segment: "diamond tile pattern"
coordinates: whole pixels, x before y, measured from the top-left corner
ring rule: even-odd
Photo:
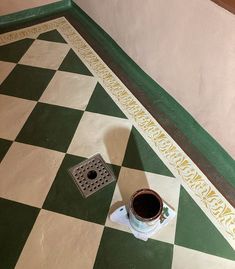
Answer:
[[[89,103],[86,109],[88,111],[102,114],[107,115],[123,118],[127,118],[111,98],[106,92],[100,84],[98,83],[89,101]]]
[[[146,242],[141,241],[135,239],[132,235],[128,233],[122,232],[106,227],[104,231],[97,255],[95,264],[94,269],[112,268],[116,269],[123,268],[123,269],[132,268],[140,269],[145,267],[153,269],[158,268],[165,269],[169,269],[171,268],[173,249],[173,245],[155,240],[150,239]]]
[[[1,268],[14,268],[18,258],[30,233],[39,212],[39,209],[12,201],[0,198],[0,254]]]
[[[174,253],[172,265],[172,268],[175,269],[187,268],[188,265],[192,269],[199,269],[210,268],[217,269],[224,268],[229,269],[234,268],[234,266],[235,262],[231,260],[225,259],[217,256],[209,255],[203,252],[193,250],[189,248],[186,248],[175,245],[174,248]]]
[[[66,41],[64,39],[57,30],[52,30],[41,34],[37,37],[38,38],[36,39],[49,41],[61,43],[66,43]]]
[[[28,39],[24,39],[5,45],[1,46],[0,53],[0,59],[1,61],[12,62],[17,63],[29,48],[32,44],[34,40],[32,39],[26,38]]]
[[[5,139],[14,140],[34,108],[36,104],[36,102],[14,97],[9,96],[0,94],[0,137]]]
[[[89,76],[92,76],[91,72],[89,70],[85,65],[74,52],[71,48],[70,50],[64,59],[59,68],[59,70],[64,71],[81,74]]]
[[[16,139],[17,141],[56,150],[66,152],[69,145],[82,115],[81,111],[48,104],[38,103],[37,104]]]
[[[66,72],[61,71],[57,71],[44,92],[40,100],[42,102],[53,104],[76,109],[85,110],[87,105],[94,90],[97,80],[93,77],[77,74]]]
[[[172,174],[148,144],[135,128],[133,127],[129,138],[128,145],[126,150],[125,157],[123,163],[123,165],[127,167],[146,171],[155,173],[159,173],[163,175],[172,176],[174,176]]]
[[[2,83],[11,72],[14,67],[17,64],[8,62],[0,61],[0,71],[1,69],[0,76],[0,84]]]
[[[12,143],[11,141],[0,138],[0,163],[1,161],[4,157],[6,153],[10,147]]]
[[[221,256],[226,258],[235,260],[235,252],[230,246],[207,218],[205,214],[202,211],[195,203],[183,187],[181,187],[179,205],[177,225],[175,243],[178,245],[201,251],[214,255]],[[191,225],[192,221],[194,224],[196,220],[198,225]]]
[[[131,125],[128,120],[105,115],[98,114],[85,111],[78,127],[68,150],[68,153],[85,157],[89,157],[93,155],[98,152],[100,152],[105,161],[112,164],[121,165],[123,160],[128,139],[130,132]]]
[[[13,143],[2,162],[0,168],[0,195],[1,197],[28,204],[37,207],[41,207],[53,181],[55,176],[64,156],[62,153],[39,147],[18,143]]]
[[[66,44],[60,43],[41,40],[35,40],[33,43],[21,59],[19,63],[27,65],[35,66],[45,68],[54,69],[58,69],[62,62],[70,47]]]
[[[197,205],[180,185],[179,179],[175,178],[130,122],[78,56],[57,30],[51,30],[34,37],[23,39],[0,47],[0,209],[0,268],[81,268],[85,269],[124,268],[159,268],[163,269],[214,268],[235,269],[235,257],[232,249]],[[123,204],[128,204],[131,193],[143,187],[149,187],[158,192],[166,202],[175,209],[178,215],[171,223],[145,242],[136,239],[126,227],[110,222],[109,214]],[[101,154],[116,176],[116,181],[86,199],[81,196],[68,172],[69,168],[98,152]]]
[[[23,250],[20,258],[15,268],[21,269],[30,268],[39,268],[37,269],[46,268],[70,268],[74,269],[79,268],[90,269],[93,265],[102,233],[104,227],[91,222],[87,222],[77,219],[47,211],[41,210],[39,215],[28,239]],[[36,254],[32,259],[32,253]],[[41,240],[37,239],[41,238]]]
[[[48,84],[52,78],[54,74],[53,70],[24,65],[17,64],[9,75],[3,82],[0,86],[0,93],[17,97],[32,100],[38,100],[42,94]],[[17,81],[17,84],[14,82]]]

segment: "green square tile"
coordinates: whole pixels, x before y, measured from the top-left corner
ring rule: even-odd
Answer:
[[[0,138],[0,163],[1,161],[4,157],[10,147],[12,143],[12,141],[7,140]]]
[[[94,222],[100,224],[105,224],[106,219],[113,194],[115,188],[116,182],[110,184],[101,190],[87,198],[83,198],[72,179],[68,172],[68,169],[81,162],[85,159],[83,158],[67,154],[64,159],[50,190],[44,203],[43,208],[49,210],[85,220],[87,221]],[[117,179],[120,167],[114,165],[110,165],[110,167],[113,171]]]
[[[140,170],[144,170],[145,171],[164,175],[173,177],[173,175],[172,174],[161,160],[148,144],[135,128],[133,127],[130,135],[125,155],[123,163],[123,166]]]
[[[8,95],[22,98],[32,100],[38,100],[46,88],[48,84],[52,78],[55,72],[54,70],[23,65],[17,64],[9,75],[3,82],[0,86],[0,93]]]
[[[20,254],[38,215],[40,209],[26,205],[7,200],[0,198],[0,268],[7,269],[14,268]]]
[[[87,107],[86,110],[87,111],[104,114],[106,115],[119,117],[122,118],[127,118],[111,98],[106,92],[100,84],[98,83],[90,99]]]
[[[53,30],[46,32],[39,35],[37,39],[42,40],[50,41],[55,42],[62,43],[66,43],[66,42],[59,32],[56,30]]]
[[[210,254],[220,256],[228,259],[235,260],[235,252],[207,217],[205,214],[193,200],[186,191],[183,187],[181,187],[179,204],[178,211],[177,223],[175,240],[175,244],[185,247],[193,249]]]
[[[48,104],[38,103],[37,104],[17,137],[16,141],[34,145],[43,147],[64,152],[66,152],[75,132],[83,112],[78,110],[62,107]]]
[[[3,61],[13,62],[17,63],[25,53],[34,41],[35,40],[27,38],[25,39],[11,43],[6,45],[0,46],[0,60]]]
[[[88,69],[74,52],[71,48],[70,50],[64,59],[60,67],[59,66],[59,70],[64,71],[70,72],[77,73],[90,76],[93,76],[89,70]]]
[[[94,269],[102,269],[106,268],[119,269],[131,269],[129,268],[141,269],[146,268],[151,269],[169,269],[171,268],[173,252],[173,245],[155,240],[150,239],[146,242],[137,239],[131,234],[124,232],[105,227],[100,244],[96,258]]]

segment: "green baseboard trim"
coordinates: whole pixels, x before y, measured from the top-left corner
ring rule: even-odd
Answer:
[[[0,16],[0,28],[6,27],[13,26],[17,24],[22,23],[29,21],[33,19],[37,19],[48,15],[63,11],[71,7],[71,1],[69,0],[61,0],[54,3],[49,4],[29,9],[20,11],[15,13]]]
[[[152,106],[160,108],[170,120],[188,139],[196,148],[216,169],[231,185],[235,187],[235,161],[222,147],[187,111],[171,96],[136,64],[118,45],[109,35],[76,4],[72,1],[72,13],[77,19],[78,23],[83,25],[86,29],[89,35],[90,35],[97,40],[97,44],[102,44],[102,47],[114,62],[118,63],[121,68],[127,73],[130,80],[134,81],[135,85],[144,92],[150,101]]]

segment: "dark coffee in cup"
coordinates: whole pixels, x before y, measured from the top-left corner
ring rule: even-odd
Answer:
[[[134,198],[132,204],[134,210],[136,214],[142,218],[148,219],[151,218],[155,217],[159,213],[161,206],[159,198],[154,194],[152,193],[147,192],[145,193],[141,193],[135,197]]]
[[[155,229],[158,224],[158,221],[162,212],[163,207],[163,203],[161,197],[154,191],[150,189],[143,189],[136,191],[132,196],[130,201],[129,212],[129,218],[131,226],[136,230],[140,232],[146,233],[151,231]]]

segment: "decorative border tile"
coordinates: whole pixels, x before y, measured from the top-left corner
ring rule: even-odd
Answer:
[[[79,34],[64,17],[56,19],[30,27],[0,35],[0,45],[6,44],[12,42],[25,38],[37,35],[50,30],[57,29],[63,37],[73,49],[78,56],[82,59],[84,63],[97,79],[100,83],[142,135],[156,153],[162,160],[175,177],[179,178],[184,186],[191,196],[204,212],[233,248],[235,249],[235,210],[231,205],[221,194],[190,158],[186,154],[160,125],[126,87]]]
[[[5,33],[0,35],[0,45],[3,45],[20,40],[26,38],[34,38],[38,36],[40,34],[48,31],[57,29],[60,25],[66,22],[69,23],[64,19],[66,18],[62,17],[57,19],[42,23],[29,27],[18,30],[13,31]]]

